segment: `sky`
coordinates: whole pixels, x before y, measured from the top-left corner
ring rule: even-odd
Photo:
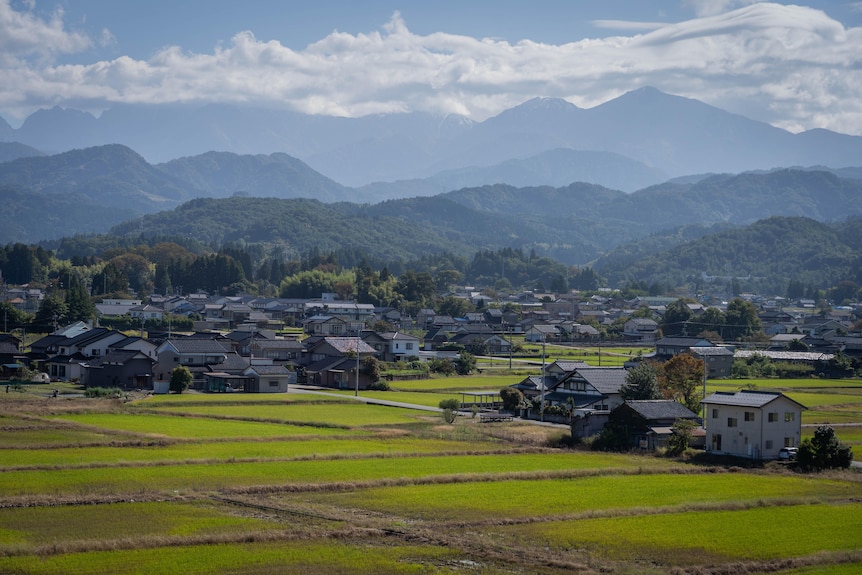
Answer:
[[[862,0],[801,0],[804,4],[747,0],[421,0],[244,0],[0,0],[0,115],[16,128],[33,111],[58,105],[98,113],[116,104],[226,103],[288,109],[315,114],[346,116],[416,111],[464,115],[478,122],[534,97],[558,97],[587,109],[643,86],[694,99],[796,132],[819,127],[862,136]]]

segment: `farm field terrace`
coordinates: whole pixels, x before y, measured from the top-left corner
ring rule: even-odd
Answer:
[[[448,426],[436,413],[297,394],[249,397],[242,394],[182,394],[127,402],[79,398],[22,402],[0,397],[0,423],[16,442],[0,442],[0,573],[17,573],[383,573],[558,574],[727,572],[743,564],[747,572],[789,573],[805,568],[840,574],[862,568],[859,519],[862,488],[859,474],[851,471],[805,476],[776,463],[747,469],[727,465],[711,466],[655,456],[551,449],[543,445],[568,430],[520,422],[487,424],[465,416]],[[716,529],[716,542],[704,547],[702,533]],[[400,397],[447,395],[413,390]],[[797,543],[812,529],[819,531],[802,546]],[[482,389],[466,377],[466,389]]]

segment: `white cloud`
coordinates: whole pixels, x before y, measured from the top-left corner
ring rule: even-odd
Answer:
[[[12,8],[9,0],[0,0],[0,53],[6,54],[6,59],[33,56],[45,56],[53,54],[77,52],[90,46],[90,39],[85,35],[65,31],[63,23],[63,11],[58,8],[47,20],[39,17],[33,12],[35,5],[32,1],[25,4],[26,11],[17,11]]]
[[[310,113],[356,116],[372,113],[418,110],[464,114],[480,120],[537,95],[562,97],[586,108],[646,84],[792,129],[823,127],[862,135],[862,104],[856,96],[862,87],[862,28],[847,29],[820,11],[804,7],[745,2],[704,2],[697,8],[707,16],[673,24],[605,22],[618,30],[647,31],[556,45],[474,38],[440,32],[423,36],[412,33],[397,12],[379,31],[354,35],[336,31],[301,50],[293,50],[275,41],[258,40],[251,31],[237,33],[230,41],[206,54],[189,53],[176,46],[165,48],[146,61],[125,57],[83,65],[62,65],[26,60],[26,56],[85,48],[91,40],[64,31],[60,14],[42,22],[31,13],[11,11],[7,0],[0,0],[0,51],[18,55],[0,59],[0,111],[18,114],[56,103],[92,109],[104,108],[115,102],[154,103],[208,101],[240,102],[284,106]],[[9,41],[9,30],[20,25],[39,32],[52,42]],[[714,12],[725,6],[746,5],[730,12]],[[107,31],[101,41],[114,41]]]

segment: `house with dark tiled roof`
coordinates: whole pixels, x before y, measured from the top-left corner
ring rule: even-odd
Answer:
[[[342,318],[328,315],[314,315],[302,322],[305,333],[315,336],[342,336],[350,334],[350,324]]]
[[[197,381],[202,381],[204,371],[225,371],[219,368],[213,370],[212,366],[221,366],[227,361],[228,355],[233,353],[228,343],[217,340],[212,335],[208,337],[176,337],[168,339],[159,345],[156,351],[157,357],[157,363],[154,368],[155,380],[160,381],[168,381],[172,370],[179,366],[186,366],[191,370]]]
[[[82,365],[83,369],[81,383],[87,387],[118,387],[124,389],[147,389],[153,387],[153,366],[155,362],[152,358],[137,350],[113,350],[105,355],[90,359]]]
[[[264,339],[253,341],[249,346],[249,350],[251,357],[260,358],[267,358],[278,364],[292,363],[296,364],[300,362],[304,348],[301,342],[294,339]]]
[[[249,378],[244,387],[243,391],[250,393],[286,393],[291,383],[296,384],[296,373],[287,369],[284,365],[280,365],[252,363],[249,367],[244,370],[243,375]]]
[[[639,343],[653,343],[657,340],[658,325],[655,320],[647,318],[630,318],[625,322],[623,330],[623,337],[628,341]]]
[[[715,346],[711,347],[699,346],[690,348],[692,356],[703,361],[706,368],[707,379],[722,378],[730,377],[734,358],[734,351],[732,347],[728,346]]]
[[[672,425],[679,419],[688,420],[696,424],[698,419],[697,415],[681,404],[673,400],[630,400],[622,403],[609,413],[607,425],[628,431],[630,445],[644,450],[652,450],[665,446],[668,439],[672,434]]]
[[[691,353],[691,347],[712,347],[715,345],[710,341],[702,338],[686,337],[665,337],[656,342],[656,347],[655,358],[662,361],[669,359],[680,354]]]

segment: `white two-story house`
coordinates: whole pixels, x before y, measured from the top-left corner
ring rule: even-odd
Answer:
[[[806,407],[781,393],[749,390],[743,390],[735,393],[716,392],[701,401],[705,408],[704,424],[706,432],[706,449],[711,452],[755,459],[777,459],[779,450],[784,447],[798,446],[801,438],[801,414]]]

